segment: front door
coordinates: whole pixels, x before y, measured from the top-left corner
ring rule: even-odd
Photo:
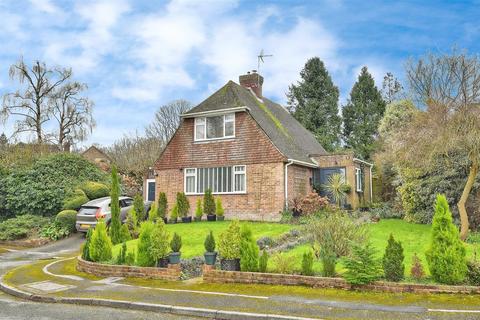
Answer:
[[[149,179],[148,178],[146,188],[147,186],[146,199],[148,201],[155,201],[155,190],[156,184],[154,179]]]

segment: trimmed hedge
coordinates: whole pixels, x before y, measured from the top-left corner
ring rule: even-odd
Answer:
[[[88,181],[83,184],[80,187],[84,192],[89,199],[92,200],[100,198],[109,196],[110,194],[110,190],[108,186],[104,184],[97,182],[92,181]]]
[[[63,209],[66,210],[77,210],[84,204],[89,201],[89,199],[83,190],[79,189],[75,189],[71,195],[66,199],[64,200]]]
[[[75,230],[76,219],[77,211],[73,210],[64,210],[60,212],[59,212],[56,217],[56,223],[61,227],[68,229],[70,232],[74,232]]]

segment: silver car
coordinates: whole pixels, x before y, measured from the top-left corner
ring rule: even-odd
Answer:
[[[88,202],[81,206],[77,214],[76,219],[76,227],[77,231],[82,232],[87,232],[89,228],[95,227],[99,219],[104,219],[107,225],[110,223],[111,217],[111,210],[110,205],[111,201],[110,197],[103,197]],[[120,214],[120,218],[123,224],[126,219],[128,211],[132,208],[133,204],[133,198],[123,196],[119,198]],[[146,213],[150,208],[151,202],[144,203]]]

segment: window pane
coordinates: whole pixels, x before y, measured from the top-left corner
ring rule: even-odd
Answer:
[[[225,116],[225,120],[226,122],[230,121],[234,121],[235,117],[235,114],[226,114]]]
[[[223,127],[223,116],[216,116],[214,117],[208,117],[207,120],[207,139],[216,138],[220,138],[224,136]]]
[[[234,134],[234,123],[232,122],[226,122],[225,125],[225,136],[233,136]]]
[[[227,192],[231,192],[233,191],[232,188],[233,183],[232,182],[232,167],[227,167]]]
[[[187,176],[186,179],[186,192],[189,193],[194,193],[195,191],[195,177],[193,176]]]
[[[198,168],[197,171],[197,193],[202,193],[204,192],[203,185],[203,168]]]
[[[205,125],[196,125],[196,129],[195,127],[196,133],[196,140],[205,139]]]
[[[235,174],[235,191],[245,191],[245,175],[243,174]]]

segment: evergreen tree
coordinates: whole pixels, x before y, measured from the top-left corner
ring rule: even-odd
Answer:
[[[110,203],[111,215],[110,227],[109,231],[112,242],[114,245],[122,242],[121,228],[120,213],[119,198],[120,190],[119,179],[116,166],[115,165],[112,167],[111,174],[112,183],[111,190],[111,205]]]
[[[432,224],[431,242],[426,254],[427,261],[430,272],[434,280],[440,283],[451,284],[456,284],[462,282],[465,278],[467,272],[466,255],[466,251],[465,246],[459,237],[459,231],[452,221],[452,216],[445,195],[437,195],[434,218]]]
[[[364,159],[369,159],[373,151],[376,138],[378,134],[378,126],[384,114],[386,105],[380,92],[375,85],[374,79],[368,71],[367,67],[363,67],[357,81],[354,85],[351,91],[349,100],[347,104],[343,109],[343,117],[344,123],[343,134],[345,143],[347,147],[353,149],[356,154]]]
[[[253,238],[252,231],[248,226],[244,224],[241,228],[240,257],[240,267],[242,271],[257,272],[259,267],[259,250],[258,246]]]
[[[403,262],[404,260],[403,248],[400,242],[396,241],[395,240],[392,234],[390,234],[384,256],[383,257],[383,268],[385,277],[388,281],[392,281],[396,282],[401,281],[404,277],[405,267]]]
[[[288,100],[288,108],[295,118],[306,128],[311,131],[322,146],[328,151],[332,151],[339,146],[341,133],[341,119],[338,113],[339,90],[334,84],[324,64],[317,56],[308,60],[305,65],[304,69],[300,72],[301,80],[296,84],[291,85],[287,94]]]
[[[165,192],[161,192],[159,193],[158,206],[158,210],[157,208],[158,213],[158,217],[162,219],[166,217],[167,215],[168,205],[167,198]]]
[[[112,243],[107,233],[105,223],[102,218],[97,224],[92,234],[89,246],[89,252],[91,261],[98,262],[104,262],[109,261],[112,257]]]
[[[379,279],[381,275],[381,268],[380,261],[376,257],[376,252],[369,242],[366,245],[352,244],[352,251],[349,257],[344,258],[344,264],[346,271],[343,276],[347,282],[353,285],[368,284]]]
[[[91,240],[92,232],[93,234],[93,229],[91,228],[89,228],[86,235],[86,240],[82,249],[82,259],[86,261],[91,261],[91,260],[89,249]]]
[[[138,194],[137,193],[134,197],[133,207],[136,213],[136,216],[139,223],[140,223],[146,220],[147,218],[147,212],[146,212],[144,203],[142,195]]]
[[[215,211],[216,209],[214,197],[213,197],[211,189],[207,189],[204,194],[203,207],[204,214],[209,215],[215,215]]]

